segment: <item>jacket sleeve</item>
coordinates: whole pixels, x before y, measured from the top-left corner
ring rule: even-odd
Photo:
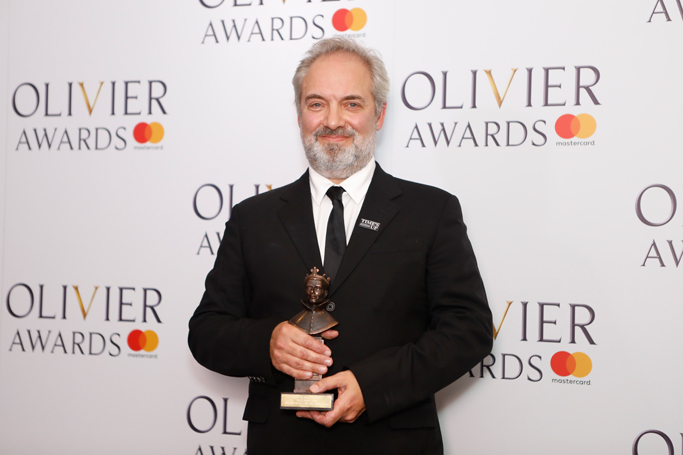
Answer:
[[[429,329],[415,342],[382,350],[348,367],[356,377],[362,390],[370,422],[392,415],[426,400],[439,390],[456,380],[489,354],[492,347],[492,320],[483,285],[471,245],[467,237],[458,200],[452,195],[447,202],[438,222],[433,241],[428,253],[426,275],[427,301],[431,320]]]
[[[226,224],[226,229],[212,270],[206,278],[204,294],[198,307],[190,320],[188,342],[192,354],[199,363],[212,371],[231,376],[254,376],[264,378],[266,383],[275,384],[270,358],[269,343],[272,332],[280,320],[273,318],[249,319],[247,307],[250,298],[245,264],[242,252],[239,216],[239,204],[233,208],[230,220]]]

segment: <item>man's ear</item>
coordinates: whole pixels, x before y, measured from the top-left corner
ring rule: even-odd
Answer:
[[[297,119],[298,125],[301,129],[301,119],[300,115],[297,115]]]
[[[382,127],[384,122],[386,111],[387,103],[385,102],[382,107],[376,121],[376,131],[380,131]]]

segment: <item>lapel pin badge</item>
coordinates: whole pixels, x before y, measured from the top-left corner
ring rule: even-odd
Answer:
[[[378,231],[380,226],[379,222],[369,220],[361,218],[359,225],[359,227],[369,229],[374,231]]]

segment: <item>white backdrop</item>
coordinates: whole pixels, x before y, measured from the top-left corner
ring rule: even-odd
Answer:
[[[545,2],[541,0],[421,2],[402,0],[197,0],[180,2],[1,0],[0,5],[0,104],[2,242],[0,333],[0,454],[101,453],[244,454],[246,423],[241,420],[248,380],[219,376],[197,365],[186,346],[187,322],[199,300],[232,203],[293,181],[307,168],[299,140],[290,79],[300,57],[316,40],[338,34],[354,35],[383,54],[393,82],[386,122],[378,142],[377,159],[390,174],[448,189],[459,197],[487,289],[498,334],[491,357],[437,396],[448,454],[683,454],[680,322],[683,318],[683,233],[681,132],[683,7],[675,0]],[[340,32],[332,24],[337,10],[362,8],[368,22]],[[575,138],[561,138],[555,124],[564,114],[580,115]],[[560,351],[579,359],[573,376],[550,361]],[[135,140],[136,125],[156,123],[152,143]],[[149,331],[143,351],[127,338],[134,330]]]

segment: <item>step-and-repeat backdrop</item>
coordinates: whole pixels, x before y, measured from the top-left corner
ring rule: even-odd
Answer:
[[[186,345],[187,322],[199,300],[233,205],[248,197],[289,183],[305,171],[290,80],[300,57],[316,41],[333,35],[353,36],[382,52],[392,81],[387,121],[378,141],[377,160],[393,175],[444,188],[459,196],[490,298],[496,337],[492,354],[437,397],[447,453],[683,455],[681,322],[683,318],[683,157],[681,139],[683,119],[683,7],[680,0],[478,1],[341,0],[33,1],[0,1],[0,104],[2,241],[0,331],[0,454],[64,453],[217,455],[245,453],[246,422],[241,421],[248,380],[221,376],[196,365]]]

